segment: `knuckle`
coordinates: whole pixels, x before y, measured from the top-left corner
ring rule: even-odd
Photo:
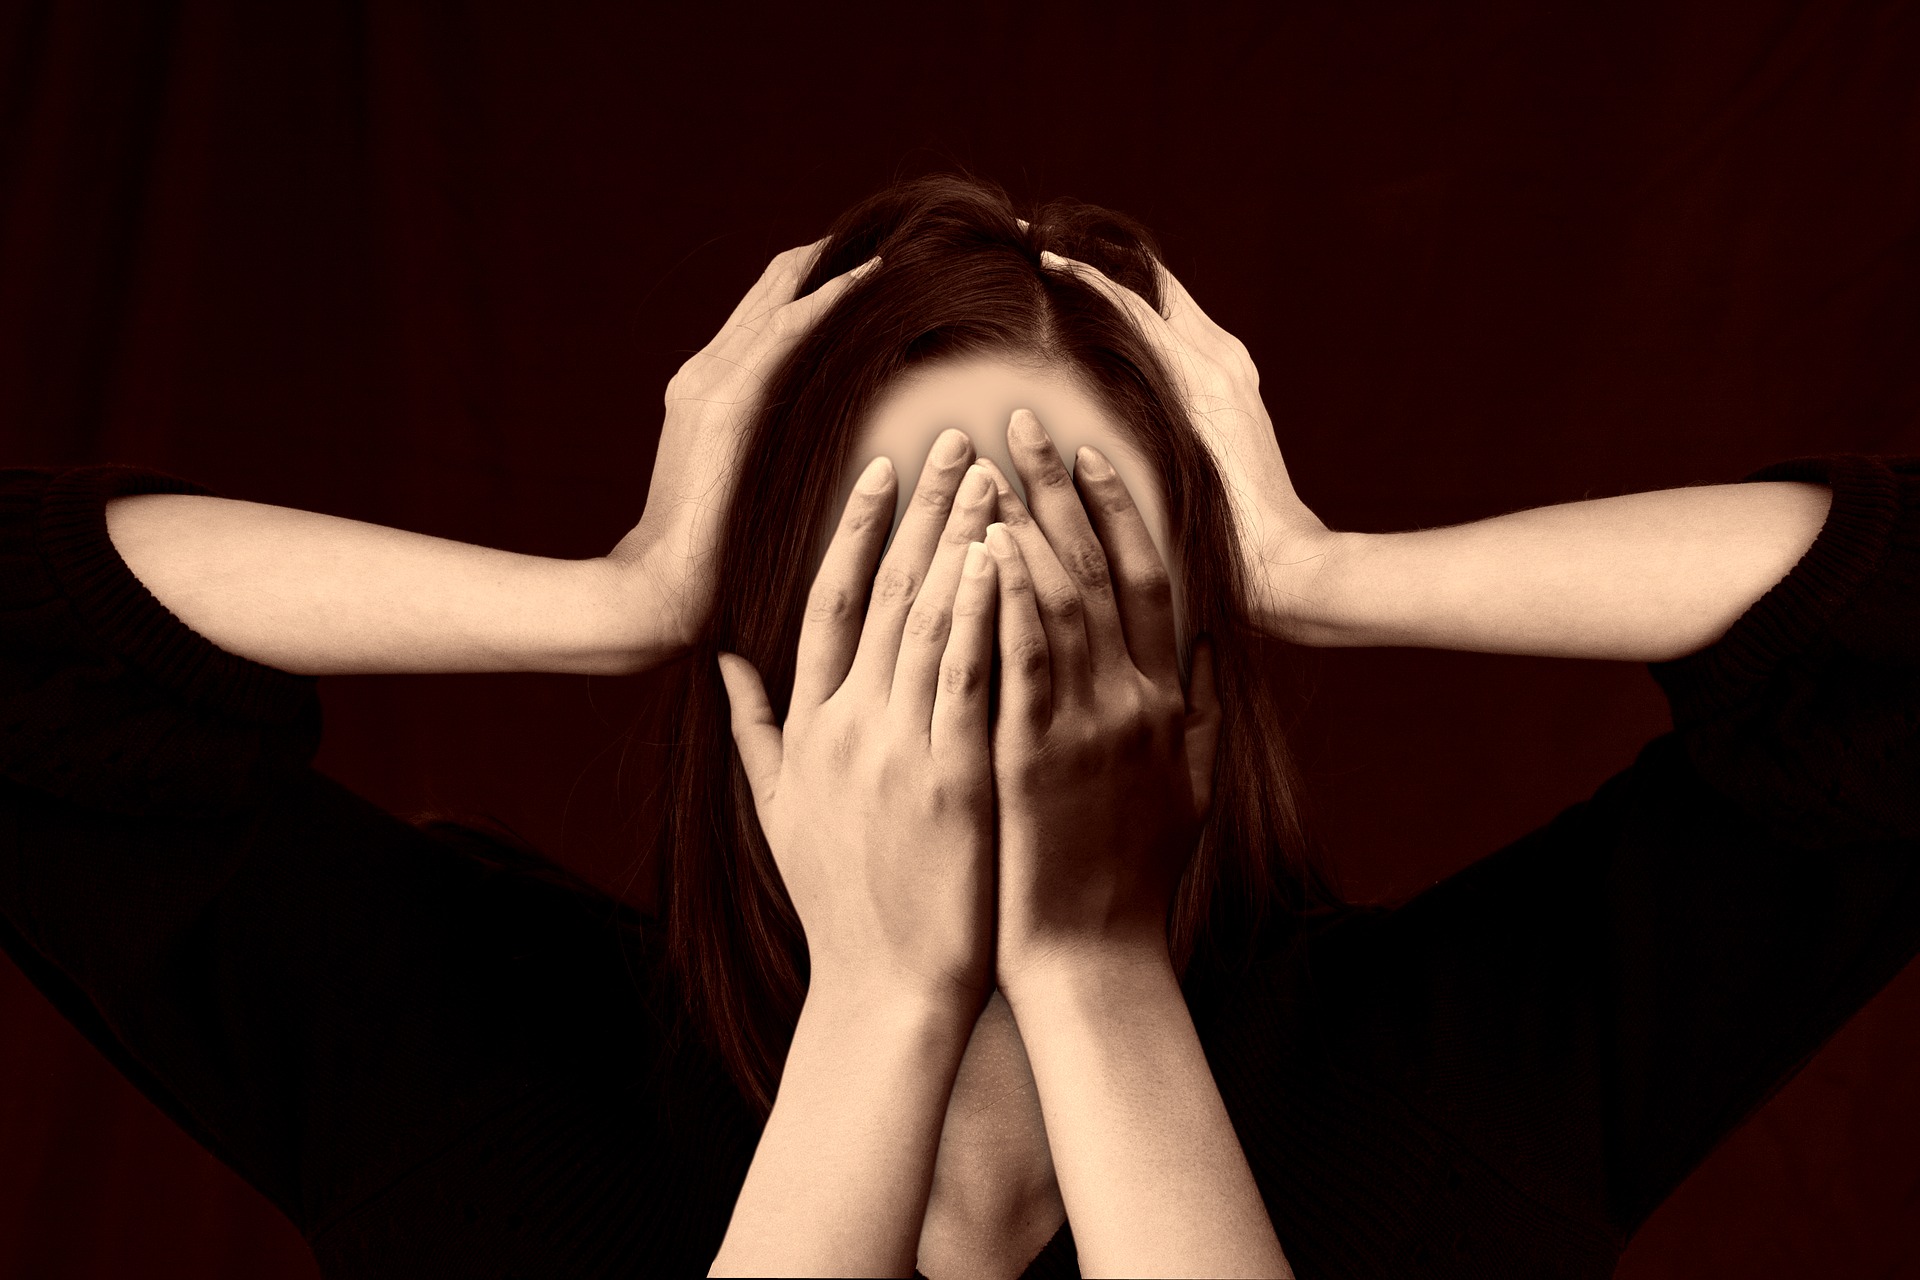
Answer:
[[[896,565],[888,564],[882,566],[876,575],[873,586],[874,600],[890,604],[895,604],[913,599],[917,591],[919,583],[918,576]]]
[[[1050,665],[1050,650],[1043,637],[1036,636],[1024,636],[1011,642],[1003,656],[1003,665],[1025,678],[1031,680],[1047,673]]]
[[[1045,762],[1035,753],[1023,752],[1006,762],[1005,770],[1014,790],[1026,794],[1031,794],[1044,790],[1049,779],[1049,770]]]
[[[1073,490],[1072,477],[1049,448],[1037,467],[1034,482],[1043,489],[1052,491]]]
[[[913,500],[916,505],[928,514],[943,517],[951,504],[951,495],[940,483],[933,483],[923,480],[915,490]]]
[[[1150,560],[1143,557],[1139,563],[1130,567],[1125,576],[1131,590],[1138,594],[1156,596],[1170,595],[1171,589],[1171,577],[1164,563],[1155,554]]]
[[[942,664],[940,676],[942,689],[947,695],[955,697],[969,697],[974,695],[984,686],[984,674],[976,662],[950,658]]]
[[[789,304],[773,310],[767,319],[765,329],[774,339],[785,339],[795,337],[805,329],[807,318],[802,308]]]
[[[853,614],[854,606],[853,594],[838,584],[823,584],[817,584],[809,594],[805,616],[808,621],[821,622],[835,622],[845,620]]]
[[[843,518],[843,531],[852,534],[862,534],[870,532],[886,518],[890,517],[890,511],[880,499],[885,495],[874,496],[856,495],[857,500],[849,503]]]
[[[913,640],[930,642],[943,639],[948,627],[947,615],[944,611],[926,604],[920,604],[911,609],[906,620],[904,630],[906,635]]]
[[[983,798],[980,781],[976,778],[943,770],[937,774],[929,786],[929,802],[934,812],[943,814],[965,811],[977,807]]]
[[[1092,539],[1073,544],[1064,551],[1064,566],[1081,592],[1093,594],[1103,593],[1109,585],[1109,564],[1103,551]]]
[[[1043,613],[1064,622],[1079,618],[1083,606],[1080,595],[1071,583],[1061,583],[1037,593],[1037,601]]]

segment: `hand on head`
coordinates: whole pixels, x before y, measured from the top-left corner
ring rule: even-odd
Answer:
[[[1168,573],[1123,482],[1093,449],[1082,450],[1073,477],[1037,419],[1022,410],[1009,426],[1010,455],[1032,500],[1031,512],[991,461],[976,462],[966,437],[950,431],[931,454],[896,538],[881,560],[895,491],[890,466],[878,459],[852,494],[809,598],[788,719],[777,726],[757,672],[741,657],[721,657],[737,742],[765,834],[806,931],[815,979],[965,1003],[982,999],[995,976],[1013,1001],[1022,983],[1071,965],[1165,960],[1167,906],[1209,803],[1217,719],[1209,649],[1196,645],[1190,696],[1181,691]],[[990,723],[987,686],[998,653],[1000,708]]]
[[[1254,569],[1252,586],[1265,597],[1254,602],[1272,631],[1285,634],[1290,600],[1304,595],[1304,587],[1322,563],[1331,537],[1326,526],[1297,496],[1261,394],[1259,373],[1245,344],[1208,317],[1177,278],[1162,266],[1155,267],[1167,313],[1164,317],[1135,292],[1120,285],[1089,264],[1043,252],[1043,266],[1072,273],[1100,291],[1145,334],[1180,387],[1196,429],[1219,470],[1233,504],[1246,562]]]
[[[714,339],[684,363],[667,385],[663,426],[642,520],[610,554],[612,559],[635,572],[648,572],[662,579],[657,597],[679,609],[678,632],[689,644],[713,609],[718,545],[741,462],[739,447],[759,407],[765,383],[793,347],[851,286],[878,266],[877,257],[835,278],[804,297],[795,296],[826,240],[779,253],[733,310]]]

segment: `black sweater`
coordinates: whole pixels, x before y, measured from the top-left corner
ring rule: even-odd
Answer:
[[[298,1224],[329,1276],[615,1276],[705,1273],[758,1138],[758,1121],[703,1050],[663,1051],[670,1013],[657,926],[610,901],[488,854],[486,844],[402,823],[311,770],[320,721],[312,682],[226,654],[183,626],[130,575],[106,536],[102,503],[113,494],[192,489],[162,476],[103,468],[0,473],[0,943],[50,999],[147,1095]],[[1196,1026],[1280,1239],[1302,1277],[1606,1277],[1635,1229],[1698,1163],[1920,950],[1920,459],[1837,458],[1781,464],[1754,477],[1831,483],[1832,514],[1801,563],[1709,650],[1655,668],[1678,727],[1648,744],[1629,767],[1547,825],[1396,907],[1358,907],[1264,949],[1253,971],[1189,990]],[[1063,1228],[1028,1274],[1074,1274],[1071,1234]]]

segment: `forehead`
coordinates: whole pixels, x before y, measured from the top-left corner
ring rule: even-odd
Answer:
[[[859,430],[852,463],[842,481],[843,501],[859,471],[877,454],[890,458],[901,481],[895,523],[902,514],[936,436],[953,426],[967,432],[977,454],[993,459],[1024,496],[1024,489],[1007,447],[1006,428],[1015,409],[1027,408],[1039,418],[1071,471],[1073,457],[1082,444],[1094,447],[1113,462],[1138,506],[1164,559],[1169,559],[1163,483],[1155,468],[1144,458],[1101,399],[1081,381],[1064,370],[993,357],[979,357],[918,366],[887,389]]]

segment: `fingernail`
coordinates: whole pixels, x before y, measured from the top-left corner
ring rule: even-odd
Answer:
[[[1058,269],[1067,266],[1067,260],[1060,255],[1051,251],[1042,251],[1040,256],[1042,265]]]
[[[1010,421],[1009,435],[1017,443],[1030,448],[1037,448],[1047,443],[1047,438],[1044,430],[1035,415],[1027,408],[1014,411]]]
[[[987,475],[997,493],[1005,494],[1010,490],[1003,474],[995,463],[989,458],[983,456],[977,460],[975,465],[979,466]]]
[[[875,256],[850,271],[848,274],[851,279],[858,279],[870,274],[880,266],[882,260],[879,256]]]
[[[982,500],[992,491],[992,482],[985,469],[976,463],[968,469],[960,488],[960,497],[970,503]]]
[[[963,570],[967,576],[978,576],[984,573],[988,560],[987,548],[981,541],[969,542]]]
[[[892,468],[891,460],[884,455],[879,455],[870,461],[860,475],[855,486],[858,491],[869,494],[881,492],[885,487]]]
[[[1004,523],[990,523],[985,532],[985,546],[997,556],[1005,556],[1011,553],[1013,544]]]
[[[957,429],[948,429],[937,439],[933,453],[934,460],[943,465],[955,463],[966,457],[970,449],[970,442],[965,433]]]
[[[1114,476],[1114,470],[1110,463],[1100,453],[1089,446],[1083,446],[1077,451],[1076,461],[1079,472],[1083,477],[1094,480],[1104,480]]]

